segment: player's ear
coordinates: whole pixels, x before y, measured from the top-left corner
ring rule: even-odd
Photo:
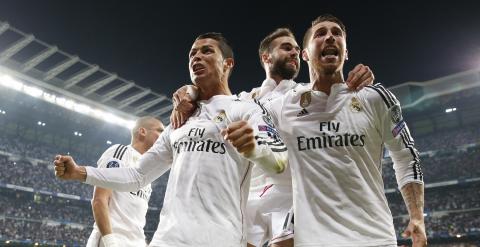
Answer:
[[[306,49],[303,49],[302,52],[302,59],[307,62],[309,61],[309,58],[308,53]]]
[[[147,131],[144,127],[140,127],[138,131],[139,135],[144,137],[145,135],[146,137],[146,131]]]
[[[265,52],[266,53],[264,53],[261,55],[262,63],[270,63],[271,60],[269,54]]]
[[[232,58],[225,58],[223,64],[224,64],[223,69],[225,73],[227,70],[231,70],[234,66],[234,59]]]

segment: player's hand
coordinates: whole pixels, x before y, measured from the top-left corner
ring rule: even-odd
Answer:
[[[412,239],[412,243],[413,243],[412,247],[422,247],[427,246],[427,239],[426,235],[425,228],[424,220],[417,220],[411,219],[407,227],[403,233],[402,232],[402,237],[407,238],[411,237]]]
[[[77,165],[71,156],[56,155],[55,158],[54,162],[55,168],[55,176],[61,179],[68,180],[76,180],[85,181],[86,177],[86,173],[85,168]]]
[[[358,64],[353,70],[348,73],[348,76],[346,82],[347,86],[352,90],[353,90],[357,91],[362,89],[366,86],[371,85],[374,81],[374,75],[372,71],[371,71],[369,67],[362,64]]]
[[[244,155],[247,155],[255,149],[255,141],[253,128],[245,121],[232,122],[232,123],[228,125],[226,129],[222,130],[221,134],[224,136],[225,140],[227,140],[236,148],[238,152]]]
[[[197,107],[195,103],[197,96],[198,89],[192,85],[185,85],[176,91],[172,96],[174,109],[173,110],[170,117],[170,121],[174,129],[181,127],[185,122],[193,113]]]

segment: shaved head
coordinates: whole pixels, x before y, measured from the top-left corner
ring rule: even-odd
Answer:
[[[138,133],[140,129],[140,128],[149,129],[154,129],[159,127],[161,128],[160,132],[163,131],[164,127],[160,120],[159,120],[154,117],[150,116],[145,116],[137,119],[135,125],[132,129],[131,131],[132,137],[134,137],[139,134]]]
[[[131,131],[131,142],[133,147],[142,154],[152,147],[160,135],[164,130],[164,126],[161,121],[151,116],[147,116],[137,119],[135,125]]]

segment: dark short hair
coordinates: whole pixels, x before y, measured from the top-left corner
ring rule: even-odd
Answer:
[[[333,22],[339,25],[342,31],[343,31],[346,37],[346,30],[345,26],[342,21],[338,18],[330,14],[319,15],[315,20],[313,20],[311,25],[307,30],[304,36],[303,41],[303,48],[305,49],[308,44],[308,41],[311,35],[312,29],[312,27],[322,22]]]
[[[220,33],[214,32],[210,32],[199,35],[195,40],[195,41],[209,38],[215,40],[219,43],[219,48],[221,51],[222,55],[224,59],[229,58],[234,58],[233,50],[232,49],[229,43],[225,37]]]
[[[291,37],[295,39],[295,37],[293,33],[290,29],[286,28],[277,28],[276,30],[266,36],[260,43],[258,51],[259,56],[261,64],[263,68],[262,54],[266,52],[271,52],[272,49],[271,44],[274,40],[280,37]]]

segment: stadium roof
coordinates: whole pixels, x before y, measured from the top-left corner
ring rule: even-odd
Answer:
[[[125,79],[114,73],[103,70],[100,66],[84,61],[77,56],[69,54],[61,50],[56,46],[48,44],[35,38],[33,34],[27,34],[11,26],[6,22],[0,22],[0,72],[26,83],[25,87],[33,86],[38,87],[49,93],[54,93],[88,106],[97,108],[127,120],[132,120],[139,116],[150,115],[156,116],[168,124],[168,116],[173,107],[170,98],[146,88],[140,86],[131,81]]]
[[[412,108],[427,100],[471,89],[480,88],[480,68],[478,68],[431,80],[423,82],[407,82],[389,88],[400,101],[404,109]]]

